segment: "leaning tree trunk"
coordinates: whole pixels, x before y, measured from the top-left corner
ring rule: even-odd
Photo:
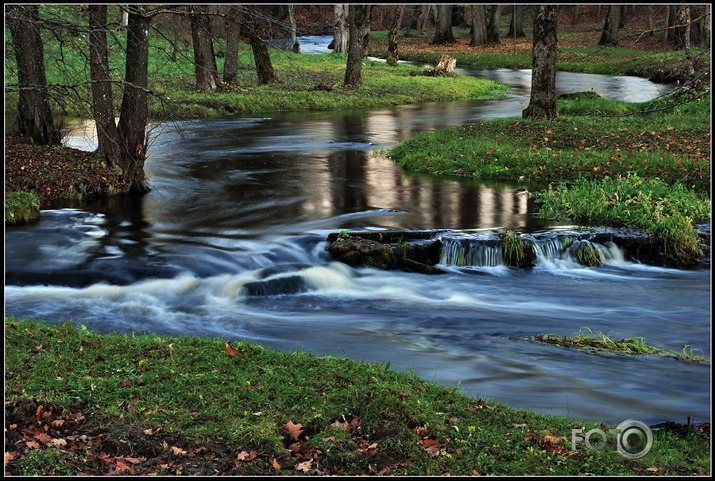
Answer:
[[[211,21],[208,15],[208,5],[191,6],[190,20],[194,54],[194,64],[197,90],[206,91],[214,90],[219,86],[220,82],[216,64],[213,46],[211,30]]]
[[[361,71],[362,67],[362,60],[367,49],[367,43],[369,38],[371,5],[350,5],[348,18],[349,20],[349,31],[348,56],[344,81],[344,86],[362,86],[362,81]]]
[[[96,126],[98,145],[97,154],[110,165],[120,166],[119,137],[115,117],[112,87],[112,80],[109,67],[107,36],[107,5],[91,4],[88,7],[90,30],[89,42],[90,54],[90,68],[92,99],[92,111]]]
[[[278,79],[275,70],[272,65],[268,48],[265,42],[251,29],[248,35],[252,51],[257,72],[258,80],[258,85],[265,85],[274,83],[278,83]]]
[[[39,5],[7,5],[6,10],[6,20],[12,36],[18,71],[19,88],[18,116],[15,123],[10,130],[10,134],[28,137],[41,144],[60,144],[61,136],[59,129],[55,126],[49,104],[49,100],[44,63],[43,45],[39,29]]]
[[[557,118],[556,101],[556,91],[555,82],[556,78],[557,30],[557,5],[543,5],[538,7],[533,27],[534,33],[532,56],[533,60],[532,75],[532,85],[529,105],[522,113],[523,118],[544,119],[553,119]]]
[[[395,5],[391,7],[391,12],[392,16],[390,20],[390,27],[388,37],[388,54],[386,60],[387,65],[393,66],[397,66],[399,57],[398,50],[398,44],[397,39],[405,5]]]
[[[125,84],[118,126],[118,130],[120,141],[120,165],[123,171],[123,176],[129,187],[130,192],[134,194],[143,194],[150,190],[145,180],[144,165],[146,158],[146,129],[149,117],[148,92],[148,38],[149,18],[144,15],[144,7],[139,5],[130,6],[129,20],[127,30],[126,65]]]

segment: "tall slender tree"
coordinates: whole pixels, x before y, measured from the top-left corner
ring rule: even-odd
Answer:
[[[362,86],[362,61],[367,50],[370,28],[371,5],[355,5],[351,4],[348,8],[349,33],[348,52],[348,56],[344,82],[344,86]]]
[[[18,71],[19,89],[18,116],[9,132],[14,135],[18,135],[30,138],[41,144],[59,144],[61,140],[61,135],[58,128],[54,123],[49,103],[49,97],[44,62],[43,42],[40,33],[39,5],[6,5],[6,19],[12,38]]]
[[[120,118],[118,124],[118,134],[121,152],[120,165],[123,171],[123,175],[129,186],[130,191],[135,194],[143,194],[150,190],[146,182],[144,170],[147,145],[146,132],[149,116],[148,93],[148,34],[150,18],[147,6],[141,5],[130,5],[127,30],[126,65],[124,91],[120,111]]]
[[[92,111],[96,126],[98,143],[97,154],[110,165],[120,166],[120,156],[118,131],[115,116],[112,84],[113,80],[110,72],[109,65],[107,34],[108,28],[107,21],[108,5],[98,4],[89,4],[88,9],[90,32],[89,38],[90,60],[90,70],[92,97]]]
[[[540,5],[537,9],[533,27],[532,70],[532,83],[529,106],[522,112],[522,118],[539,119],[553,119],[557,118],[556,99],[556,72],[557,42],[557,5]]]
[[[223,83],[230,85],[239,85],[238,74],[238,58],[240,38],[240,33],[238,13],[236,5],[227,5],[224,20],[224,26],[226,45],[225,56],[223,70]]]
[[[213,46],[213,36],[211,30],[211,20],[209,16],[209,5],[203,4],[197,4],[190,7],[190,18],[194,57],[194,65],[197,90],[207,91],[215,89],[220,86],[220,81],[217,68]]]
[[[386,59],[386,63],[391,66],[397,66],[399,56],[398,49],[398,44],[397,40],[400,26],[404,10],[404,5],[392,5],[390,8],[390,24],[388,36],[388,54]]]

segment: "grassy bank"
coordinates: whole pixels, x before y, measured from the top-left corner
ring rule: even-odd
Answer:
[[[149,84],[151,117],[156,120],[194,119],[239,114],[253,114],[281,111],[320,111],[377,108],[431,101],[498,98],[506,95],[506,87],[490,81],[467,76],[445,79],[414,75],[426,69],[407,65],[391,67],[380,61],[364,60],[362,70],[363,86],[358,88],[342,87],[347,59],[346,54],[332,53],[319,55],[301,54],[274,48],[270,49],[272,63],[279,83],[259,86],[250,47],[244,44],[240,46],[238,78],[237,83],[206,92],[196,91],[192,54],[185,53],[169,55],[173,48],[169,42],[155,36],[150,40],[149,59]],[[62,89],[63,95],[54,96],[51,103],[58,116],[73,119],[91,119],[90,105],[89,72],[85,57],[86,44],[76,39],[61,46],[50,40],[46,45],[46,66],[49,85],[78,85],[72,90]],[[111,50],[110,62],[113,72],[124,72],[123,46],[118,42]],[[5,85],[17,84],[14,58],[9,58],[5,70]],[[11,88],[6,97],[6,116],[12,116],[17,100],[17,93]],[[217,70],[222,73],[224,58],[217,58]],[[122,91],[117,90],[114,94],[118,109]],[[225,49],[220,40],[216,41],[216,52]]]
[[[653,450],[640,460],[627,460],[610,445],[598,452],[571,445],[571,429],[607,429],[604,425],[510,409],[493,401],[465,396],[457,390],[437,386],[409,374],[395,372],[387,366],[313,355],[308,352],[285,353],[246,343],[204,338],[164,338],[154,335],[99,335],[69,323],[57,326],[6,317],[6,472],[16,475],[137,474],[236,475],[323,474],[456,475],[576,475],[691,474],[710,473],[710,446],[697,429],[680,432],[654,430]]]
[[[687,103],[680,93],[651,102],[633,103],[611,101],[589,93],[558,101],[559,119],[553,120],[496,119],[417,135],[393,148],[389,154],[401,167],[418,172],[548,185],[536,198],[541,205],[540,215],[553,219],[567,219],[585,224],[603,224],[646,229],[665,239],[669,250],[664,257],[671,264],[694,263],[703,254],[693,224],[710,222],[710,93]]]

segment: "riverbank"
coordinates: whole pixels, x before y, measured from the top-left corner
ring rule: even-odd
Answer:
[[[705,247],[700,243],[695,225],[710,222],[710,97],[707,89],[700,92],[674,94],[652,102],[634,103],[608,101],[591,92],[562,99],[558,103],[560,118],[552,120],[499,119],[419,134],[393,148],[389,155],[403,168],[417,172],[454,176],[528,183],[549,183],[549,188],[534,194],[540,207],[539,215],[548,219],[568,220],[586,225],[605,225],[645,229],[665,241],[664,263],[672,266],[695,264],[701,259]]]
[[[515,410],[486,399],[471,398],[460,393],[390,369],[389,365],[362,363],[334,357],[318,357],[306,352],[280,352],[249,343],[200,338],[164,338],[154,335],[101,335],[68,323],[57,326],[6,317],[6,472],[15,475],[81,475],[126,474],[149,475],[266,475],[296,474],[317,475],[569,475],[710,474],[709,424],[688,428],[654,429],[652,450],[641,459],[627,460],[610,444],[599,451],[588,450],[583,443],[572,447],[571,430],[614,429],[605,425]]]

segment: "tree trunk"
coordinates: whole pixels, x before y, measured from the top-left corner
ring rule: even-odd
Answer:
[[[507,37],[516,38],[520,38],[527,37],[523,29],[523,20],[524,14],[523,9],[523,5],[513,5],[513,13]]]
[[[92,97],[92,111],[96,126],[98,145],[97,154],[110,165],[121,167],[118,131],[115,118],[111,77],[108,60],[107,27],[107,5],[90,4],[88,8],[90,31],[89,41],[90,55],[90,69]]]
[[[443,5],[441,4],[436,6],[436,17],[435,34],[432,43],[434,45],[446,45],[455,43],[455,39],[453,33],[451,24],[453,5]]]
[[[348,53],[349,28],[348,21],[348,5],[334,5],[334,32],[333,51],[337,53]]]
[[[225,22],[225,33],[226,47],[223,72],[223,80],[225,84],[234,85],[239,85],[238,74],[238,59],[240,36],[240,31],[237,11],[235,5],[229,5],[226,13]]]
[[[666,10],[666,28],[665,32],[664,43],[670,42],[674,42],[676,37],[676,29],[674,28],[677,24],[676,16],[677,14],[677,5],[667,5]]]
[[[118,130],[120,142],[120,165],[123,171],[123,175],[131,193],[142,194],[150,190],[146,182],[143,168],[146,157],[146,129],[149,117],[148,92],[148,39],[149,19],[144,13],[144,7],[140,5],[133,5],[130,9],[127,31],[126,64],[125,83],[118,126]]]
[[[418,18],[417,25],[418,30],[420,35],[424,35],[425,31],[429,18],[431,10],[433,7],[429,4],[425,4],[427,5],[422,5],[420,14]]]
[[[257,72],[258,84],[263,85],[278,83],[278,79],[274,68],[273,67],[268,48],[263,38],[265,28],[262,22],[263,15],[258,16],[256,10],[261,6],[251,5],[245,5],[242,12],[243,16],[242,20],[245,28],[252,51]]]
[[[14,50],[17,62],[19,87],[18,117],[9,132],[13,135],[18,135],[31,138],[36,142],[42,144],[60,144],[61,136],[59,129],[55,126],[49,104],[49,99],[44,62],[43,45],[39,29],[39,5],[7,5],[6,10],[6,20],[12,36]]]
[[[499,32],[500,16],[501,5],[486,5],[486,17],[487,45],[493,45],[500,44],[500,36]]]
[[[190,19],[194,54],[194,62],[196,82],[196,90],[207,91],[216,89],[220,83],[214,54],[210,18],[208,14],[208,5],[201,5],[191,6]]]
[[[690,32],[691,28],[690,21],[690,5],[686,4],[679,6],[677,15],[678,25],[684,25],[684,31],[682,35],[682,45],[679,47],[684,50],[685,58],[686,81],[692,79],[695,75],[693,58],[690,49],[691,45],[690,38]]]
[[[404,5],[394,5],[390,7],[391,11],[390,27],[388,37],[388,53],[386,61],[387,65],[394,66],[398,66],[398,44],[397,40],[404,9]]]
[[[485,5],[481,4],[473,4],[469,6],[471,9],[471,37],[470,46],[474,47],[486,44],[487,40],[486,25],[486,14]]]
[[[556,66],[557,44],[557,5],[543,5],[538,7],[533,27],[534,33],[532,56],[532,85],[529,105],[522,113],[523,118],[536,119],[553,119],[557,118],[556,101]]]
[[[300,45],[297,36],[297,29],[295,17],[294,12],[294,5],[290,4],[291,5],[287,5],[288,11],[290,28],[290,32],[292,43],[292,50],[296,53],[300,53]]]
[[[580,15],[580,5],[574,5],[572,17],[572,25],[576,25],[579,23]]]
[[[370,28],[370,17],[371,5],[349,5],[349,31],[348,56],[344,84],[346,86],[362,86],[362,80],[361,73],[362,65],[362,60],[366,51]]]
[[[620,5],[609,5],[608,13],[598,45],[604,45],[613,46],[618,45],[618,35],[621,15],[620,14],[621,10]]]
[[[689,30],[690,12],[689,5],[678,5],[670,7],[675,10],[675,20],[674,24],[675,26],[672,30],[672,42],[677,50],[685,48],[686,40],[689,44]]]

